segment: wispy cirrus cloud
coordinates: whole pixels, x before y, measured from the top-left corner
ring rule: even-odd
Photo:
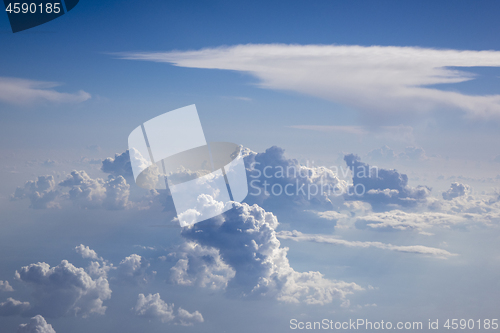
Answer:
[[[90,94],[82,90],[75,93],[69,93],[59,92],[53,89],[61,85],[61,83],[40,81],[16,78],[4,77],[0,77],[0,101],[16,105],[29,105],[40,102],[65,103],[78,103],[83,102],[91,98]]]
[[[380,242],[362,241],[349,241],[337,238],[331,235],[313,234],[304,234],[295,230],[293,231],[282,231],[276,234],[279,239],[287,239],[299,242],[304,241],[320,243],[325,243],[350,247],[369,248],[376,248],[400,252],[420,254],[432,256],[445,259],[451,256],[455,256],[458,255],[449,252],[443,249],[436,248],[419,245],[413,245],[405,246],[389,244]]]
[[[249,44],[227,47],[210,48],[193,51],[145,52],[132,52],[116,54],[123,59],[139,60],[170,63],[182,67],[232,70],[245,72],[260,79],[259,85],[264,88],[294,91],[353,106],[365,112],[388,113],[419,113],[447,109],[456,109],[466,113],[469,117],[486,118],[500,118],[500,95],[469,95],[458,92],[440,90],[430,85],[457,83],[472,80],[475,75],[455,68],[460,67],[489,66],[500,67],[500,51],[443,50],[413,47],[341,45],[296,45],[274,44]]]

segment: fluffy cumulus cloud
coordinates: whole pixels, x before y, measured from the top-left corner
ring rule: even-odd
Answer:
[[[468,185],[455,182],[453,184],[452,182],[450,189],[449,189],[445,192],[442,193],[443,199],[447,200],[451,200],[455,198],[464,196],[470,192],[470,188]]]
[[[347,188],[347,183],[339,179],[334,171],[324,167],[301,165],[297,160],[286,158],[282,148],[274,146],[268,149],[263,153],[256,153],[246,148],[242,149],[249,182],[249,194],[246,199],[249,204],[257,203],[267,209],[276,209],[291,205],[301,208],[333,209],[338,207],[343,201],[342,197]],[[168,209],[172,208],[172,198],[166,191],[155,191],[145,192],[135,186],[135,192],[131,193],[131,188],[127,181],[133,182],[129,150],[103,161],[101,170],[110,174],[107,179],[97,178],[91,178],[84,170],[71,172],[65,179],[56,184],[53,176],[40,176],[37,181],[28,181],[24,187],[19,187],[12,196],[12,200],[27,198],[31,199],[31,208],[61,207],[68,202],[72,202],[75,206],[85,209],[93,209],[102,208],[110,210],[126,209],[134,207],[139,208],[149,208],[156,197]],[[196,211],[187,211],[185,215],[203,213],[203,209],[221,211],[223,207],[217,207],[217,203],[208,198],[201,198],[200,205]],[[196,174],[183,170],[167,176],[172,180],[183,181],[196,178]]]
[[[390,208],[405,207],[414,207],[421,203],[425,202],[430,193],[430,188],[424,186],[420,186],[415,188],[408,185],[408,176],[400,173],[395,170],[389,170],[373,167],[365,163],[361,162],[359,156],[352,154],[344,155],[344,159],[352,173],[353,181],[352,190],[347,192],[355,195],[345,195],[346,200],[359,200],[367,202],[371,204],[374,210],[382,210]]]
[[[160,297],[159,293],[155,294],[149,294],[147,297],[143,294],[139,294],[137,302],[134,308],[136,315],[145,317],[150,318],[158,319],[164,322],[168,322],[174,320],[175,317],[174,312],[174,305],[165,303]]]
[[[177,319],[179,324],[185,326],[190,326],[194,324],[195,323],[200,323],[204,322],[204,321],[203,317],[199,311],[194,311],[196,312],[191,313],[184,309],[179,307],[178,310]]]
[[[330,208],[337,207],[347,186],[346,182],[340,180],[333,171],[327,168],[302,165],[295,159],[289,159],[285,157],[284,149],[274,146],[261,153],[256,153],[246,149],[242,150],[247,170],[249,185],[249,194],[245,201],[251,204],[255,203],[267,209],[285,207],[306,207]]]
[[[126,178],[131,178],[133,175],[130,158],[129,151],[127,150],[120,154],[115,154],[115,158],[109,157],[102,161],[101,171],[111,174],[115,176],[122,176]]]
[[[282,231],[277,234],[278,238],[293,240],[299,242],[304,241],[320,243],[325,243],[350,247],[369,248],[376,248],[400,252],[420,254],[442,258],[447,258],[456,255],[442,249],[418,245],[405,246],[388,244],[380,242],[373,242],[367,241],[363,242],[359,241],[349,241],[337,238],[331,235],[311,234],[304,234],[295,230],[293,231]]]
[[[173,303],[169,304],[162,300],[159,293],[154,294],[150,294],[146,296],[143,294],[139,294],[136,305],[133,309],[138,316],[159,320],[164,323],[170,322],[186,326],[204,322],[203,316],[197,311],[191,313],[179,307],[176,312]]]
[[[23,267],[18,271],[16,271],[16,279],[32,287],[34,300],[34,309],[37,312],[47,316],[54,317],[69,315],[75,315],[86,317],[92,314],[104,314],[107,308],[102,303],[111,297],[111,291],[109,287],[108,281],[105,277],[101,277],[94,279],[82,268],[78,268],[64,259],[59,265],[52,267],[45,263],[38,263]]]
[[[85,246],[82,244],[78,245],[80,246],[75,247],[75,251],[81,255],[84,259],[88,258],[93,259],[97,259],[102,260],[102,258],[99,258],[96,252],[97,251],[91,250],[89,246]]]
[[[44,318],[40,315],[36,315],[30,319],[30,322],[26,324],[21,324],[18,329],[17,333],[56,333],[51,324],[48,324]]]
[[[18,315],[26,313],[31,307],[29,302],[25,302],[19,301],[9,297],[5,302],[0,303],[0,316],[9,316]]]
[[[169,254],[179,259],[171,269],[171,281],[176,284],[190,286],[207,287],[211,289],[225,289],[229,280],[233,278],[235,274],[234,270],[222,260],[218,249],[211,247],[203,246],[195,242],[186,242],[179,247],[178,251]]]
[[[297,272],[290,266],[287,256],[288,249],[281,247],[275,230],[279,223],[275,216],[256,205],[250,206],[246,204],[232,203],[233,208],[219,217],[204,221],[183,229],[182,236],[201,245],[217,248],[224,262],[231,266],[235,273],[234,277],[229,281],[227,290],[249,297],[253,296],[258,297],[264,296],[275,297],[280,301],[297,303],[302,302],[309,304],[324,304],[329,303],[336,299],[346,299],[347,295],[362,289],[358,284],[326,279],[320,272]]]
[[[76,252],[83,256],[82,258],[92,260],[86,271],[91,277],[100,278],[100,277],[107,278],[109,275],[111,281],[121,283],[123,282],[136,284],[147,283],[151,280],[155,272],[152,273],[147,271],[150,266],[149,261],[137,254],[132,254],[126,257],[122,260],[116,266],[103,258],[98,256],[98,254],[87,246],[81,244],[75,248]]]
[[[35,181],[29,181],[22,187],[18,187],[15,192],[11,197],[11,200],[17,200],[28,198],[31,203],[30,207],[35,209],[52,208],[60,208],[68,199],[77,206],[84,209],[95,208],[102,208],[110,210],[116,210],[125,209],[129,207],[130,186],[122,176],[115,177],[111,176],[106,180],[99,178],[93,179],[83,170],[81,171],[73,171],[62,181],[56,184],[53,176],[41,176]]]
[[[146,191],[134,186],[135,192],[131,193],[129,182],[134,182],[128,150],[120,154],[116,154],[114,158],[108,158],[102,161],[101,171],[109,174],[107,178],[92,178],[83,170],[74,170],[57,184],[53,176],[40,176],[36,181],[27,181],[23,187],[18,187],[11,196],[11,200],[29,199],[31,203],[30,207],[38,209],[49,208],[60,208],[71,201],[75,206],[85,209],[96,209],[119,210],[132,208],[141,209],[148,209],[159,194],[156,190]],[[162,191],[160,201],[171,201],[171,197]],[[101,163],[101,160],[96,160],[96,163]]]
[[[75,251],[79,254],[85,259],[90,259],[92,260],[88,267],[86,268],[86,272],[93,278],[101,278],[107,279],[109,271],[117,270],[116,269],[113,264],[108,263],[108,261],[99,256],[96,252],[89,247],[81,244],[75,247]]]
[[[150,263],[144,258],[137,254],[132,254],[121,261],[117,267],[117,272],[120,276],[120,280],[126,280],[130,282],[141,283],[147,283],[150,278],[146,272],[150,265]]]
[[[178,219],[184,221],[189,224],[195,223],[195,222],[200,220],[202,216],[216,216],[222,213],[224,208],[224,203],[214,199],[213,195],[215,196],[217,192],[212,192],[212,195],[206,194],[202,194],[198,196],[197,201],[195,207],[187,210],[183,212],[178,215]],[[213,188],[208,190],[213,191]]]
[[[15,290],[10,286],[10,285],[8,281],[4,281],[0,280],[0,292],[11,292]]]
[[[116,268],[113,264],[109,264],[105,261],[92,261],[89,265],[86,270],[91,277],[96,278],[101,278],[99,277],[107,278],[109,272],[116,270]]]
[[[27,181],[23,187],[18,187],[15,191],[15,193],[11,196],[11,200],[18,200],[26,198],[30,199],[30,207],[36,209],[52,208],[59,207],[59,204],[56,200],[60,193],[56,188],[56,183],[54,178],[51,174],[47,176],[39,176],[37,180],[33,181]]]
[[[449,84],[464,82],[475,78],[471,73],[457,69],[457,67],[490,66],[500,66],[500,51],[473,51],[428,49],[415,47],[338,45],[322,45],[248,44],[229,47],[209,48],[196,51],[147,52],[119,53],[120,58],[170,63],[183,67],[233,70],[247,73],[259,79],[261,87],[265,88],[296,91],[356,107],[366,112],[387,113],[406,112],[419,113],[449,108],[461,110],[470,116],[479,117],[500,117],[500,95],[468,95],[454,91],[445,91],[429,86],[445,83]]]
[[[132,148],[132,149],[108,158],[102,161],[101,171],[110,174],[115,177],[122,176],[129,182],[135,182],[133,175],[132,166],[138,170],[148,170],[141,174],[140,183],[140,187],[151,189],[158,189],[158,180],[164,183],[163,172],[155,165],[149,167],[149,163],[136,149]],[[174,170],[169,170],[167,174],[168,178],[171,183],[177,184],[203,176],[206,173],[199,171],[194,171],[181,167]],[[161,191],[163,195],[165,193]]]
[[[128,200],[130,192],[129,190],[130,186],[122,176],[110,177],[106,180],[100,178],[94,179],[90,178],[85,171],[73,171],[66,179],[59,183],[59,186],[70,188],[69,193],[69,199],[75,204],[83,208],[103,208],[112,210],[123,209],[127,208]]]
[[[64,103],[79,103],[87,100],[91,98],[90,94],[82,90],[81,90],[76,93],[67,93],[59,92],[53,89],[61,84],[53,82],[48,82],[6,77],[0,77],[0,101],[17,105],[30,105],[41,102]]]

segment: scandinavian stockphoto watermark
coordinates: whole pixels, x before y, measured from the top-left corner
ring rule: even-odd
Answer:
[[[248,187],[246,171],[240,147],[234,143],[220,142],[207,143],[195,105],[191,105],[168,112],[147,121],[133,130],[128,139],[130,159],[135,182],[139,186],[146,189],[158,189],[169,190],[173,200],[180,225],[184,227],[217,216],[232,208],[231,201],[243,201],[248,193]]]

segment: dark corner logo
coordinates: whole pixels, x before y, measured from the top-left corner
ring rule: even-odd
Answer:
[[[19,2],[4,0],[4,2],[13,33],[25,30],[40,25],[57,18],[63,15],[75,7],[80,0],[38,0],[23,2],[22,0]]]

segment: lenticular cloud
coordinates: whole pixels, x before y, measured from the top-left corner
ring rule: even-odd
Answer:
[[[247,73],[259,79],[262,88],[294,91],[353,106],[365,112],[374,113],[427,112],[440,110],[444,108],[460,110],[471,117],[492,118],[500,118],[500,95],[468,95],[458,92],[441,90],[433,85],[458,83],[474,79],[474,75],[459,68],[481,66],[500,67],[500,51],[443,50],[412,47],[382,46],[331,45],[246,44],[229,47],[210,48],[194,51],[144,52],[122,53],[118,55],[124,59],[164,62],[181,67],[233,70]]]

